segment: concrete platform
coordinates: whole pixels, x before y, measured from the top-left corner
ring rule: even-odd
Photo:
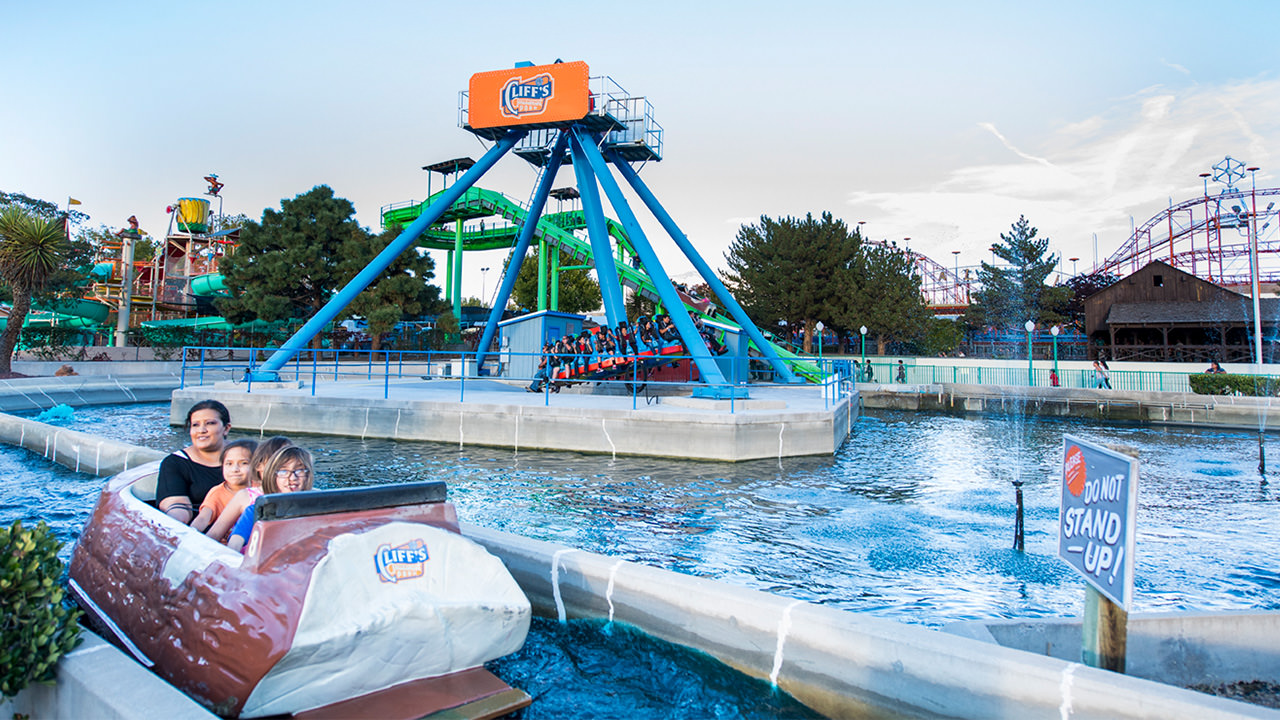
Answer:
[[[358,437],[375,437],[501,447],[726,461],[832,454],[848,436],[853,420],[849,398],[824,402],[823,388],[816,386],[784,387],[752,387],[750,400],[738,401],[658,397],[649,405],[644,397],[571,393],[529,393],[521,386],[481,378],[423,380],[418,378],[368,381],[326,382],[308,386],[222,383],[176,390],[172,395],[171,422],[180,426],[190,405],[207,398],[218,399],[231,409],[233,425],[242,430],[256,429],[265,434],[301,432]]]

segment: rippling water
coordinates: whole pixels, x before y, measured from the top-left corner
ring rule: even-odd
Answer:
[[[295,438],[316,453],[319,487],[417,480],[444,480],[464,521],[837,607],[929,626],[967,619],[1075,615],[1083,609],[1082,581],[1056,558],[1057,489],[1063,433],[1138,449],[1141,467],[1135,611],[1280,609],[1280,575],[1270,558],[1280,541],[1277,495],[1257,475],[1257,435],[1240,432],[1089,424],[1085,422],[1008,416],[967,418],[886,411],[858,419],[850,439],[835,456],[733,464],[507,450],[428,443],[307,436]],[[0,520],[45,518],[70,540],[86,518],[102,481],[61,469],[14,449],[0,452]],[[185,445],[183,433],[169,428],[167,405],[78,409],[67,426],[160,449]],[[1014,478],[1024,481],[1026,552],[1013,552]],[[539,643],[532,651],[541,663],[558,653]]]

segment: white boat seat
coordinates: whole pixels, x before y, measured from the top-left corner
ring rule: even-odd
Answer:
[[[158,479],[158,472],[150,473],[140,478],[132,484],[131,489],[134,496],[140,500],[150,503],[154,503],[156,499],[156,495]]]

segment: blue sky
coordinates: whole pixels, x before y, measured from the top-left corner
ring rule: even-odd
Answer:
[[[644,167],[643,176],[709,262],[718,267],[740,224],[769,216],[832,212],[876,238],[902,239],[944,264],[975,264],[1022,213],[1051,240],[1051,251],[1092,264],[1094,232],[1103,258],[1127,238],[1130,225],[1202,190],[1198,174],[1228,154],[1260,168],[1258,183],[1271,186],[1280,170],[1272,151],[1280,137],[1279,2],[1241,2],[1222,9],[1191,2],[599,3],[226,2],[10,3],[0,12],[0,59],[7,71],[5,102],[0,104],[0,188],[58,201],[74,195],[96,223],[119,227],[131,213],[155,236],[167,229],[166,204],[204,191],[203,175],[216,171],[225,183],[225,210],[253,216],[322,182],[355,203],[361,223],[376,228],[381,205],[425,196],[425,163],[484,152],[482,144],[457,126],[457,95],[473,72],[510,67],[515,61],[581,60],[652,103],[665,132],[664,161]],[[527,199],[537,175],[525,162],[508,156],[480,184]],[[479,267],[500,265],[502,253],[468,256],[465,292],[480,295]],[[654,222],[645,226],[676,274],[688,268]]]

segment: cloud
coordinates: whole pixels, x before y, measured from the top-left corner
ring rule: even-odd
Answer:
[[[1162,86],[1146,88],[1096,115],[1070,121],[1053,129],[1032,148],[1015,147],[1000,131],[996,122],[979,123],[979,127],[995,136],[1010,153],[1009,159],[957,165],[939,180],[896,191],[854,189],[847,194],[848,203],[858,207],[872,237],[880,237],[889,227],[893,236],[912,237],[911,247],[944,262],[953,250],[962,250],[961,264],[974,264],[989,256],[988,247],[1023,214],[1051,240],[1050,251],[1082,258],[1082,269],[1093,264],[1093,233],[1098,235],[1100,260],[1127,241],[1131,226],[1157,214],[1169,204],[1202,194],[1200,174],[1228,154],[1262,167],[1260,185],[1267,177],[1268,147],[1280,141],[1280,81],[1256,80],[1219,86],[1192,85],[1175,90]]]

